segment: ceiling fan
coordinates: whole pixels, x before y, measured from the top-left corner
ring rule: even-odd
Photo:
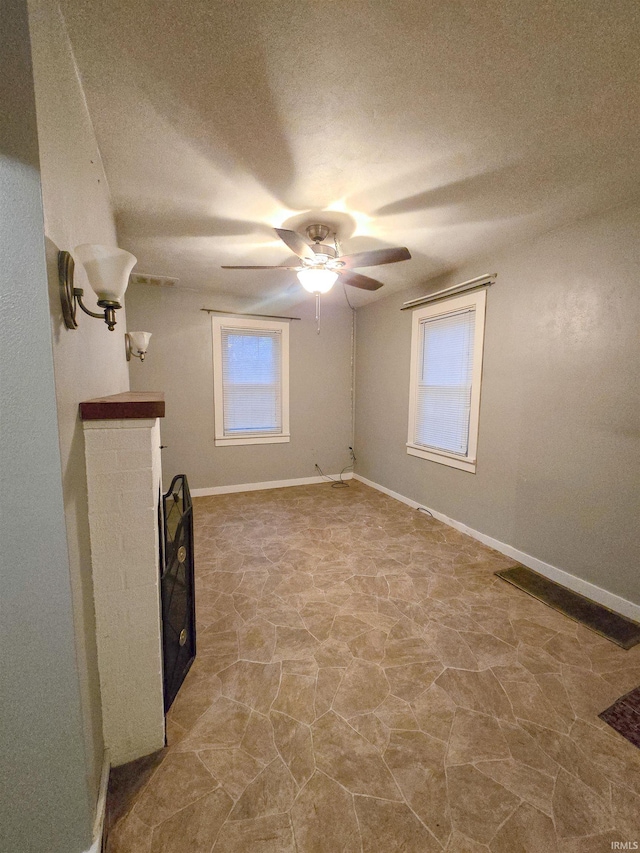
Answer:
[[[296,231],[275,228],[279,238],[301,259],[301,264],[295,266],[281,265],[259,266],[223,266],[224,269],[280,269],[295,270],[302,286],[311,293],[319,294],[328,292],[339,277],[346,284],[359,288],[372,291],[379,289],[384,283],[354,271],[355,268],[374,266],[408,260],[411,256],[407,248],[399,247],[380,249],[338,256],[337,244],[333,246],[321,242],[327,238],[331,230],[327,225],[313,224],[306,227],[306,234],[314,245],[309,245]]]

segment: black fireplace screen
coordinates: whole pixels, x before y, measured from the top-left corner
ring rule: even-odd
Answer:
[[[193,510],[186,475],[179,475],[174,478],[168,491],[162,496],[160,519],[160,567],[163,655],[163,680],[165,713],[170,708],[195,657],[196,647],[194,570],[193,547]]]

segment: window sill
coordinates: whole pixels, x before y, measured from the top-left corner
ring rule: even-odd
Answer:
[[[407,453],[414,456],[441,464],[471,473],[476,473],[476,459],[466,459],[450,454],[444,452],[440,453],[435,451],[426,449],[415,445],[407,444]]]
[[[290,442],[290,435],[281,435],[255,436],[237,437],[215,437],[214,442],[215,446],[226,446],[249,445],[281,443],[286,443]]]

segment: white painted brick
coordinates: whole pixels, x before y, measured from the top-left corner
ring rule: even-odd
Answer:
[[[139,757],[164,745],[164,729],[158,564],[157,502],[161,473],[159,420],[84,421],[85,448],[99,668],[103,705],[104,739],[114,765]]]
[[[88,431],[101,430],[129,430],[144,429],[150,431],[159,423],[159,419],[145,419],[129,418],[127,419],[121,419],[95,420],[83,421],[83,428]]]

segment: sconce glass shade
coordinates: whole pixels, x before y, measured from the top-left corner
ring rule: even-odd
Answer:
[[[141,331],[131,331],[127,333],[129,334],[131,349],[138,353],[146,353],[152,333]]]
[[[74,248],[74,256],[85,268],[89,284],[97,295],[99,304],[103,302],[121,304],[128,285],[129,275],[137,260],[132,254],[122,249],[95,244],[82,244]]]
[[[338,277],[338,274],[328,269],[315,267],[303,269],[297,272],[297,277],[304,288],[309,292],[315,294],[320,294],[327,293],[332,287]]]

